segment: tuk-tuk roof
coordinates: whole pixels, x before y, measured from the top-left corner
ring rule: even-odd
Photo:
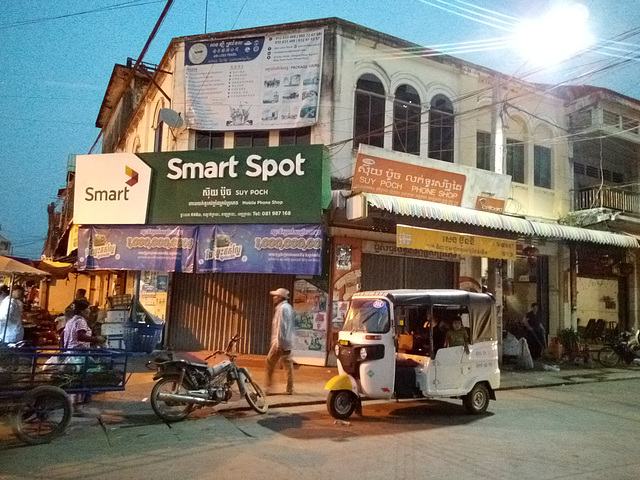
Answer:
[[[397,290],[375,291],[371,291],[359,292],[353,295],[354,298],[369,296],[384,296],[388,298],[397,306],[404,306],[453,305],[468,306],[473,304],[477,306],[484,305],[491,305],[495,303],[494,297],[488,293],[477,293],[453,289],[395,289]]]

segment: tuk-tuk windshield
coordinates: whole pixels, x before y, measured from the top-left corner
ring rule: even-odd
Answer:
[[[343,328],[344,331],[363,331],[369,333],[385,333],[389,331],[390,327],[389,305],[387,301],[380,299],[364,300],[366,299],[352,299]]]

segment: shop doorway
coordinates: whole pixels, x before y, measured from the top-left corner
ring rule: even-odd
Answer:
[[[505,330],[509,331],[518,337],[524,335],[522,320],[529,310],[532,303],[538,303],[541,319],[546,333],[549,334],[549,265],[548,256],[539,255],[534,258],[528,257],[518,257],[513,264],[513,270],[507,274],[506,287],[503,291],[505,308],[504,313],[504,320]]]

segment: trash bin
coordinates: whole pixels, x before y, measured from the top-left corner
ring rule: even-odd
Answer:
[[[130,322],[124,324],[124,341],[126,351],[133,352],[144,352],[149,353],[153,351],[162,338],[163,324],[136,323]]]

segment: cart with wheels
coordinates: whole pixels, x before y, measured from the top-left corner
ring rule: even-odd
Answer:
[[[25,443],[32,444],[48,443],[64,433],[71,419],[72,413],[72,403],[70,394],[83,394],[124,390],[126,379],[127,353],[120,350],[98,349],[81,349],[67,350],[28,348],[1,348],[0,353],[0,412],[8,416],[14,434]]]

